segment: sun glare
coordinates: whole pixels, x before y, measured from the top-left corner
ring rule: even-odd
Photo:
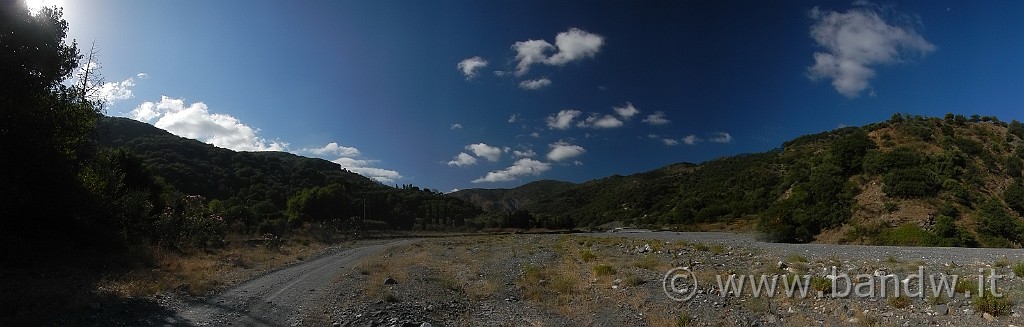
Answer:
[[[32,15],[36,15],[42,8],[47,7],[63,7],[63,0],[25,0],[27,7]]]

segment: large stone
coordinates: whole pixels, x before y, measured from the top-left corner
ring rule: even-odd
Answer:
[[[937,315],[947,315],[949,314],[949,310],[948,305],[944,304],[937,304],[939,305],[935,305],[934,309]]]
[[[991,322],[997,321],[996,320],[996,318],[992,315],[986,312],[984,313],[983,314],[983,318],[988,321]]]

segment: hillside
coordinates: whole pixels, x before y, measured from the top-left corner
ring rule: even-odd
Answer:
[[[531,219],[568,221],[578,226],[594,226],[614,221],[638,225],[681,225],[745,221],[754,222],[772,241],[969,246],[1020,246],[1024,238],[1024,187],[1021,182],[1024,126],[1016,121],[1005,123],[993,117],[950,115],[940,119],[898,114],[887,121],[859,127],[849,127],[797,138],[770,152],[722,158],[699,164],[677,164],[629,176],[613,176],[576,185],[549,182],[527,184],[510,190],[461,190],[453,195],[482,206],[494,216],[513,209],[527,212]]]
[[[209,201],[210,210],[239,225],[239,231],[282,233],[288,223],[295,224],[333,220],[347,221],[352,217],[377,222],[376,228],[407,229],[416,226],[438,228],[463,226],[469,219],[478,216],[479,209],[463,201],[437,192],[408,185],[397,188],[384,185],[363,176],[344,170],[337,164],[326,160],[304,157],[282,152],[238,152],[217,147],[194,140],[176,136],[151,125],[124,118],[102,117],[97,124],[97,140],[102,148],[125,148],[141,159],[148,172],[157,177],[170,192],[185,195],[198,195]]]

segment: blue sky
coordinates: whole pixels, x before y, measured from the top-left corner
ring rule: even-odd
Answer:
[[[412,184],[440,190],[511,187],[544,178],[579,182],[616,174],[631,174],[678,162],[699,162],[729,155],[770,150],[795,136],[885,120],[895,112],[940,116],[947,112],[988,115],[1021,120],[1024,101],[1024,1],[930,1],[892,3],[783,1],[346,1],[49,1],[64,7],[72,36],[85,48],[93,41],[98,45],[109,115],[132,117],[178,134],[236,150],[281,150],[329,160],[389,184]]]

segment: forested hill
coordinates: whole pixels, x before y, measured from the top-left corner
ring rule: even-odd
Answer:
[[[346,221],[353,217],[370,222],[373,227],[398,229],[459,227],[478,215],[479,209],[468,203],[433,190],[421,189],[414,186],[391,187],[343,169],[337,164],[326,160],[304,157],[282,152],[238,152],[217,147],[194,140],[176,136],[151,125],[125,118],[101,117],[97,123],[97,139],[101,147],[126,149],[140,158],[150,174],[155,175],[168,189],[183,195],[200,195],[208,201],[210,210],[239,225],[243,232],[282,232],[288,224],[334,220]]]
[[[1021,246],[1024,240],[1024,185],[1021,179],[1024,154],[1024,125],[1016,121],[1006,123],[994,117],[947,115],[941,118],[896,114],[890,120],[861,127],[848,127],[794,139],[769,152],[728,157],[699,164],[677,164],[629,176],[614,176],[575,185],[547,181],[528,184],[509,190],[466,189],[452,194],[484,207],[493,216],[521,216],[530,226],[553,221],[583,226],[593,226],[620,220],[626,224],[659,226],[744,221],[756,222],[759,229],[774,241],[966,246]]]

